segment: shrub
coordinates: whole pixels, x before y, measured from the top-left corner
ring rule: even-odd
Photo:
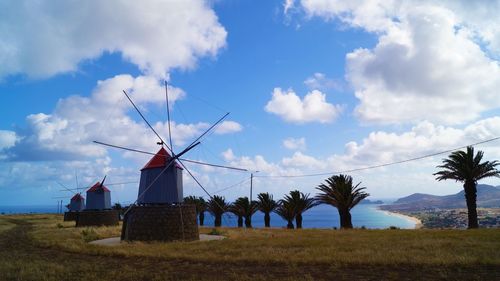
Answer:
[[[222,235],[223,233],[217,229],[215,228],[214,228],[207,234],[210,235]]]
[[[55,226],[58,228],[63,228],[64,226],[60,223],[59,223]]]
[[[95,231],[95,230],[91,228],[87,228],[87,229],[82,230],[81,235],[82,235],[82,239],[86,242],[89,242],[100,239],[99,238],[99,236]]]

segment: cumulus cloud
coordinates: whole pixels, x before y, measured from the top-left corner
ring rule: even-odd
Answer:
[[[265,109],[266,111],[277,115],[288,122],[302,124],[300,123],[314,122],[327,123],[332,122],[335,118],[339,116],[342,111],[342,106],[330,104],[326,100],[326,95],[316,89],[306,94],[302,100],[292,89],[284,91],[280,88],[275,88],[273,91],[271,100],[266,104]]]
[[[422,122],[416,125],[406,132],[400,134],[382,131],[372,132],[361,143],[354,142],[350,142],[345,145],[345,150],[344,154],[334,155],[329,158],[331,165],[341,169],[364,166],[374,165],[407,159],[437,152],[479,142],[499,136],[500,136],[500,117],[493,117],[478,121],[469,125],[462,129],[452,127],[437,125],[427,121]],[[489,158],[500,158],[500,150],[494,142],[480,145],[480,149],[487,151]],[[443,158],[447,155],[442,155]]]
[[[0,150],[9,148],[15,145],[15,144],[19,139],[16,134],[15,132],[6,130],[0,130]]]
[[[0,44],[0,78],[14,74],[23,74],[35,78],[45,78],[60,73],[77,70],[80,62],[98,58],[105,53],[120,53],[124,59],[136,65],[146,74],[164,78],[170,68],[188,69],[194,67],[198,58],[206,56],[215,56],[224,45],[227,33],[218,21],[216,14],[205,1],[197,0],[153,1],[130,2],[118,0],[106,1],[93,0],[84,2],[76,1],[1,1],[0,6],[0,36],[3,40]]]
[[[284,10],[284,14],[288,14],[288,13],[290,10],[295,8],[295,0],[285,0],[283,6]]]
[[[234,121],[223,121],[220,125],[216,127],[215,132],[217,134],[225,134],[238,132],[242,130],[243,129],[242,125]]]
[[[492,117],[475,122],[463,128],[448,126],[437,125],[428,121],[420,122],[407,131],[399,133],[384,131],[372,132],[359,142],[352,141],[345,144],[344,151],[327,156],[319,157],[298,152],[275,161],[269,161],[263,155],[247,156],[237,156],[229,149],[223,153],[225,160],[232,165],[260,171],[257,175],[259,182],[258,186],[264,186],[278,194],[285,193],[296,185],[306,192],[315,192],[314,188],[325,178],[334,173],[413,158],[448,150],[500,136],[500,117]],[[374,197],[405,196],[415,192],[420,192],[436,194],[449,194],[454,193],[461,189],[461,185],[453,182],[437,182],[432,174],[436,171],[436,167],[448,153],[412,162],[380,168],[353,172],[348,172],[358,181],[362,181]],[[500,151],[497,141],[478,145],[476,149],[485,151],[485,160],[500,159]],[[298,175],[315,174],[319,176],[305,177],[292,177]],[[497,185],[494,179],[482,181],[485,183]]]
[[[303,154],[302,152],[295,152],[292,157],[286,157],[282,159],[282,164],[286,167],[295,167],[311,169],[324,169],[327,167],[326,162],[321,161],[311,156]]]
[[[305,150],[306,148],[306,141],[304,137],[300,138],[288,138],[284,140],[283,141],[283,146],[288,149],[293,150]]]
[[[360,48],[346,55],[346,78],[352,86],[360,103],[354,111],[362,121],[388,124],[407,123],[416,123],[426,120],[443,124],[460,124],[477,119],[482,112],[500,107],[497,90],[500,86],[500,64],[486,49],[496,53],[500,32],[497,27],[499,21],[495,15],[500,12],[500,4],[488,2],[481,5],[488,5],[488,9],[479,8],[479,4],[467,4],[463,1],[350,1],[302,0],[301,5],[310,17],[317,16],[327,20],[338,19],[349,26],[363,29],[378,35],[378,44],[372,49]]]
[[[329,78],[324,74],[322,73],[314,73],[312,76],[307,78],[304,82],[304,83],[309,89],[314,90],[323,90],[323,91],[331,89],[340,90],[341,88],[341,83],[335,79]]]
[[[8,158],[8,156],[4,154],[4,150],[6,150],[14,146],[20,139],[14,131],[2,130],[0,130],[0,160],[2,160]]]
[[[123,88],[147,116],[148,109],[164,104],[164,87],[157,79],[145,76],[133,77],[129,75],[118,75],[107,80],[99,81],[89,97],[77,96],[72,96],[59,100],[53,112],[32,114],[26,117],[26,128],[17,132],[17,142],[13,145],[11,137],[6,150],[10,160],[23,161],[72,160],[84,157],[103,157],[107,155],[105,147],[94,144],[93,140],[101,141],[117,145],[155,152],[158,148],[155,142],[159,141],[152,131],[139,119],[130,117],[136,115],[131,105],[122,92]],[[194,139],[211,125],[205,122],[186,124],[173,121],[171,125],[173,143],[177,146],[181,146]],[[165,120],[150,123],[166,142],[168,135],[168,124]],[[171,106],[186,95],[180,88],[169,86]],[[223,133],[229,133],[235,131],[237,126],[235,122],[227,124]],[[126,153],[130,157],[133,153]]]

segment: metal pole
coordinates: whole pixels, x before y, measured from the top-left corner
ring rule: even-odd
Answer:
[[[252,198],[253,182],[253,173],[251,173],[251,177],[250,188],[250,203],[252,202]]]

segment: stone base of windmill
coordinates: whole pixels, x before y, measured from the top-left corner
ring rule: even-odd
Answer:
[[[78,213],[80,213],[75,211],[73,212],[66,212],[64,213],[64,217],[63,221],[76,221],[78,216]]]
[[[136,241],[190,241],[199,240],[199,232],[197,222],[195,205],[185,204],[179,205],[158,205],[134,206],[128,211],[123,220],[121,240]]]
[[[84,210],[86,211],[79,212],[78,216],[76,220],[76,227],[100,226],[115,226],[119,224],[119,212],[116,210]]]

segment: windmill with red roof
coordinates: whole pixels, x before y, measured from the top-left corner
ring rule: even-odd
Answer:
[[[109,189],[105,185],[104,187],[104,182],[106,178],[106,175],[102,181],[103,182],[97,182],[87,190],[86,195],[87,193],[87,201],[86,210],[106,210],[111,209],[111,194]]]
[[[68,191],[74,194],[70,199],[70,203],[66,206],[68,209],[68,211],[64,213],[64,221],[72,221],[76,220],[77,216],[78,213],[84,210],[86,206],[85,203],[85,199],[81,194],[81,192],[78,183],[78,178],[76,172],[75,173],[76,187],[75,189],[71,189],[59,182],[56,182],[65,189],[62,191]]]
[[[196,221],[196,213],[194,205],[183,204],[183,187],[182,174],[185,170],[200,188],[211,198],[213,198],[186,166],[183,162],[241,171],[248,171],[238,168],[206,163],[187,159],[181,157],[199,144],[201,139],[227,117],[230,113],[226,113],[182,151],[177,154],[173,151],[167,82],[165,80],[165,90],[168,124],[169,140],[170,146],[166,144],[161,137],[146,119],[127,93],[122,91],[138,113],[159,140],[157,144],[162,147],[155,153],[94,141],[94,143],[129,151],[153,155],[149,162],[142,168],[137,200],[126,210],[122,231],[122,240],[160,240],[164,241],[179,240],[198,240],[198,229]]]
[[[76,193],[70,200],[70,202],[67,206],[69,212],[77,212],[81,211],[85,209],[85,199],[80,193]]]

